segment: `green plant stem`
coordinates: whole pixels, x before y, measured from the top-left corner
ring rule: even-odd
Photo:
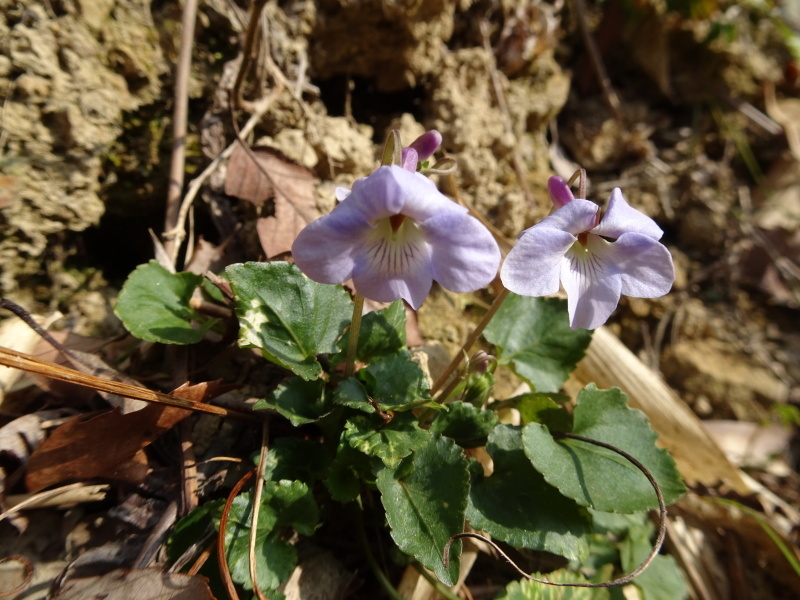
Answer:
[[[472,332],[446,369],[433,385],[431,389],[431,396],[434,396],[447,382],[453,373],[459,366],[464,356],[468,356],[472,347],[510,292],[507,288],[503,288],[494,301],[480,322]]]
[[[413,565],[423,578],[441,595],[450,600],[461,600],[461,598],[455,594],[452,590],[439,581],[426,570],[423,566],[414,561]]]
[[[350,377],[354,374],[356,352],[357,348],[364,301],[364,297],[356,293],[354,300],[353,315],[349,332],[349,339],[346,358],[345,379]]]
[[[366,534],[363,517],[361,500],[359,496],[358,501],[359,509],[354,511],[356,513],[355,518],[357,530],[357,534],[369,566],[376,578],[387,594],[393,600],[405,600],[395,588],[389,580],[378,564],[370,548],[369,541]]]

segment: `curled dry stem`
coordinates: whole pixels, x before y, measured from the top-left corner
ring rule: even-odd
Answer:
[[[232,489],[227,499],[220,517],[219,530],[219,534],[217,542],[217,556],[219,569],[230,600],[240,600],[234,584],[227,562],[225,548],[225,534],[228,518],[233,502],[245,485],[253,475],[256,470],[250,470],[240,479]]]
[[[445,545],[443,552],[443,560],[445,567],[449,567],[449,551],[453,542],[459,539],[468,537],[478,539],[490,545],[523,577],[529,580],[552,586],[563,587],[606,588],[624,585],[629,583],[649,566],[658,554],[666,536],[667,510],[663,495],[659,486],[654,477],[646,467],[634,457],[623,450],[607,443],[577,435],[569,433],[551,432],[555,438],[566,438],[586,442],[613,451],[627,460],[643,473],[653,488],[657,497],[659,509],[659,522],[657,538],[650,553],[638,567],[631,572],[623,576],[607,582],[593,583],[578,582],[574,583],[567,583],[553,582],[533,576],[525,572],[493,541],[477,533],[465,532],[452,536]]]

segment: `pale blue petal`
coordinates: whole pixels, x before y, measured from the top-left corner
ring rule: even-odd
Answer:
[[[621,277],[621,293],[628,296],[644,298],[654,298],[662,296],[669,292],[675,279],[675,272],[671,255],[667,248],[653,239],[644,235],[636,233],[625,233],[617,241],[609,245],[608,258],[613,262]],[[589,248],[592,249],[594,235],[589,235]]]
[[[372,228],[359,211],[353,209],[349,202],[342,202],[328,214],[314,221],[301,231],[292,245],[292,255],[297,266],[311,279],[320,283],[335,284],[342,283],[351,278],[356,258],[363,238]]]
[[[591,229],[596,225],[596,217],[600,207],[590,201],[582,199],[575,199],[555,211],[536,225],[535,228],[544,228],[559,229],[575,236]],[[524,236],[532,228],[523,233]]]
[[[458,205],[439,192],[434,183],[428,178],[418,173],[409,172],[399,166],[392,165],[380,167],[370,175],[354,183],[351,194],[342,204],[353,203],[353,209],[360,211],[366,220],[373,223],[381,219],[395,215],[402,214],[420,222],[442,211],[454,211],[466,213],[466,209]]]
[[[430,249],[423,231],[412,221],[407,218],[394,234],[388,220],[383,220],[365,236],[363,243],[356,257],[353,273],[353,281],[357,292],[368,299],[384,302],[390,302],[402,298],[409,302],[414,308],[418,308],[424,300],[432,284],[433,275]]]
[[[402,162],[401,166],[406,170],[411,172],[415,172],[419,161],[418,154],[414,148],[409,147],[407,148],[403,148],[401,154],[402,158]]]
[[[474,217],[456,212],[449,211],[436,215],[425,221],[420,226],[430,246],[433,271],[433,278],[448,290],[456,292],[469,292],[482,288],[491,282],[496,276],[501,257],[500,251],[492,234]]]
[[[618,304],[621,291],[621,278],[615,267],[608,259],[604,252],[588,251],[577,243],[567,252],[566,259],[562,264],[561,282],[568,296],[568,310],[571,328],[595,329],[605,323]],[[598,237],[600,243],[611,245]]]
[[[521,236],[504,261],[500,274],[504,286],[514,293],[527,296],[545,296],[558,292],[562,264],[565,260],[565,254],[577,241],[576,237],[562,230],[544,227],[540,224],[529,229]]]
[[[612,192],[606,211],[599,225],[592,230],[594,234],[614,239],[621,237],[625,233],[630,232],[642,234],[655,240],[661,239],[663,232],[654,220],[629,205],[624,198],[620,189],[616,187]]]

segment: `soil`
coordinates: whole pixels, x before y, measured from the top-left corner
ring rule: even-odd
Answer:
[[[700,418],[782,426],[787,443],[750,473],[790,505],[797,502],[797,444],[789,443],[800,422],[800,157],[798,60],[790,54],[786,36],[799,37],[788,13],[731,2],[556,2],[509,0],[317,0],[268,1],[261,17],[268,34],[256,51],[242,89],[245,105],[232,111],[228,94],[239,69],[248,3],[208,0],[198,8],[189,94],[190,125],[185,142],[187,183],[234,139],[231,114],[241,128],[255,103],[279,89],[252,136],[254,144],[271,147],[310,170],[319,214],[334,206],[334,189],[373,171],[388,131],[398,129],[406,142],[430,128],[442,132],[444,152],[459,161],[454,183],[442,176],[440,185],[495,226],[504,248],[551,210],[545,183],[553,173],[569,178],[580,166],[589,172],[589,197],[603,204],[613,188],[621,186],[629,203],[656,219],[675,258],[677,278],[672,294],[657,300],[624,299],[608,326],[646,363],[658,370]],[[137,0],[0,0],[0,89],[3,95],[0,159],[0,292],[35,314],[64,313],[56,329],[107,339],[124,332],[111,311],[118,289],[131,269],[155,256],[149,229],[163,233],[172,136],[175,70],[180,44],[181,8],[175,2]],[[216,248],[226,243],[224,262],[263,259],[256,220],[272,210],[224,195],[225,163],[207,181],[194,205],[193,234]],[[419,331],[424,340],[440,342],[452,353],[470,329],[463,313],[478,317],[489,296],[455,296],[438,289],[418,313]],[[756,597],[791,597],[799,586],[767,570],[743,569],[736,571]],[[737,548],[720,559],[754,560],[740,528]],[[599,63],[592,61],[580,28],[583,19],[597,44]],[[788,520],[779,532],[790,544],[798,542],[798,521]],[[2,425],[16,415],[11,404],[3,404]],[[58,560],[78,555],[79,541]]]

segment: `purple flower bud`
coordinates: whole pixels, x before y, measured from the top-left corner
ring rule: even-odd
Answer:
[[[664,233],[653,220],[627,204],[617,187],[612,193],[606,212],[598,223],[599,206],[585,199],[572,199],[540,222],[523,233],[507,257],[501,271],[501,281],[511,291],[524,296],[543,296],[556,293],[561,284],[567,293],[570,324],[572,328],[594,329],[605,323],[616,307],[622,294],[634,297],[653,298],[665,295],[671,288],[675,278],[674,266],[669,250],[658,241]]]
[[[300,232],[292,247],[295,263],[311,279],[320,283],[337,284],[352,279],[358,294],[375,301],[390,302],[402,297],[415,309],[423,303],[435,280],[447,289],[457,292],[475,291],[494,280],[500,260],[500,251],[492,234],[464,208],[441,194],[431,180],[420,174],[393,165],[380,167],[370,175],[355,182],[351,192],[328,214],[313,222]]]
[[[548,189],[549,195],[554,206],[558,209],[575,199],[574,196],[567,182],[559,176],[551,176],[548,181]]]
[[[409,147],[415,149],[418,155],[418,161],[424,161],[434,154],[437,149],[442,145],[442,135],[436,130],[429,130],[411,143]]]

